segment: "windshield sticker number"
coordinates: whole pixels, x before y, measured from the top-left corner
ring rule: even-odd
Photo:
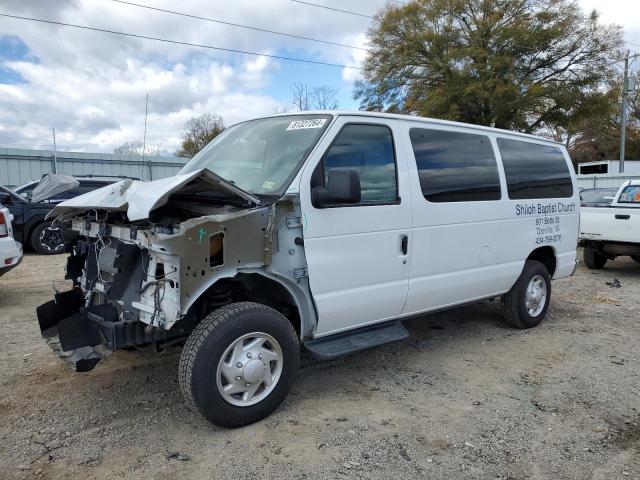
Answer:
[[[271,181],[265,181],[262,186],[263,189],[268,190],[272,190],[275,186],[275,182]]]
[[[290,123],[286,130],[288,131],[290,130],[309,129],[313,129],[322,128],[326,121],[326,119],[312,119],[308,120],[304,120],[294,121]]]

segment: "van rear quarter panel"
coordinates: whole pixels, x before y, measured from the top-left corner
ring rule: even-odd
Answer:
[[[571,160],[564,146],[554,143],[526,139],[527,142],[556,146],[561,150],[570,173],[573,187],[572,197],[517,200],[508,199],[506,180],[503,186],[503,195],[501,215],[505,224],[504,235],[501,235],[501,246],[502,258],[508,263],[519,263],[519,267],[512,275],[511,287],[519,275],[526,259],[533,250],[545,246],[550,246],[554,251],[556,258],[556,268],[552,278],[557,279],[571,275],[575,268],[580,212],[580,200],[576,177]],[[494,145],[500,168],[503,168],[499,149]],[[495,138],[511,138],[516,140],[521,138],[498,135]]]
[[[498,137],[549,145],[549,143],[519,136],[499,135],[487,130],[429,124],[425,122],[402,122],[411,180],[413,219],[413,244],[409,291],[403,315],[409,315],[503,294],[511,288],[520,274],[527,257],[537,248],[548,245],[554,249],[557,264],[554,279],[570,275],[575,266],[579,213],[579,200],[574,170],[564,147],[553,144],[562,150],[572,178],[573,196],[569,198],[553,198],[522,200],[509,200],[505,175],[496,141]],[[422,194],[416,163],[408,133],[411,128],[422,128],[457,131],[490,137],[495,152],[502,193],[500,200],[486,201],[430,203]]]

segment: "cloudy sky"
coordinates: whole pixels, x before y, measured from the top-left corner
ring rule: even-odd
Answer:
[[[353,83],[359,73],[356,69],[296,62],[264,56],[254,56],[164,43],[0,17],[0,147],[51,148],[51,128],[55,127],[58,150],[110,152],[121,143],[143,139],[145,95],[149,93],[148,143],[173,151],[178,147],[181,129],[188,119],[206,112],[220,113],[227,124],[280,110],[291,110],[291,83],[296,82],[332,86],[338,91],[341,109],[357,109],[357,103],[352,99]],[[357,47],[351,48],[259,32],[150,10],[109,0],[1,0],[0,13],[57,21],[179,41],[357,67],[362,60],[370,18],[323,9],[287,0],[130,0],[135,3]],[[579,0],[585,9],[598,9],[604,22],[623,24],[630,49],[640,51],[640,2],[633,0]],[[370,15],[386,4],[386,0],[306,0],[311,2]]]

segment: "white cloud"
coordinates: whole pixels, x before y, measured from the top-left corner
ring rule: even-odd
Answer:
[[[177,148],[184,123],[191,117],[207,112],[221,113],[227,125],[255,116],[272,113],[276,107],[289,104],[288,85],[298,80],[290,72],[304,72],[304,66],[263,56],[251,56],[124,37],[64,27],[0,18],[0,37],[18,38],[28,46],[29,55],[20,59],[0,57],[0,67],[16,72],[26,81],[18,84],[0,84],[0,146],[51,147],[51,127],[56,127],[59,148],[108,151],[126,141],[142,139],[145,95],[149,95],[148,141],[171,150]],[[2,12],[225,48],[312,59],[346,65],[360,66],[367,52],[227,26],[143,9],[109,0],[2,0]],[[181,0],[133,0],[140,3],[298,35],[365,47],[369,19],[306,6],[286,0]],[[640,43],[640,3],[626,0],[579,0],[584,9],[598,8],[604,21],[622,23],[627,30],[627,40]],[[370,14],[385,5],[385,0],[351,0],[340,8]],[[360,75],[359,70],[339,69],[341,85],[332,84],[348,93]],[[322,85],[325,81],[321,75],[314,83]]]
[[[252,117],[270,113],[286,99],[270,96],[274,86],[297,81],[281,74],[283,61],[263,56],[251,56],[156,42],[64,27],[0,18],[0,35],[18,38],[29,47],[30,58],[0,60],[0,65],[20,74],[25,83],[0,84],[0,146],[50,147],[50,129],[55,126],[59,148],[108,151],[126,141],[141,139],[143,130],[145,94],[149,93],[148,141],[173,151],[179,144],[179,135],[187,119],[205,112],[221,113],[227,125]],[[2,12],[194,43],[269,54],[302,57],[336,63],[355,64],[363,58],[359,51],[222,25],[143,9],[107,0],[37,0],[33,1],[3,0]],[[279,0],[264,2],[249,0],[224,1],[184,0],[178,3],[168,0],[136,0],[142,4],[305,36],[349,44],[363,41],[368,20]],[[384,1],[353,0],[349,6],[351,10],[373,13]],[[344,88],[348,88],[355,77],[344,74]]]

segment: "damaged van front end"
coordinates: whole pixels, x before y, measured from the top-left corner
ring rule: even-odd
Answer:
[[[65,278],[72,281],[72,288],[55,294],[54,299],[38,307],[37,314],[42,334],[57,353],[71,363],[76,371],[89,371],[104,357],[114,350],[159,342],[165,343],[186,337],[199,320],[201,310],[217,306],[197,304],[198,300],[218,279],[236,276],[240,265],[243,269],[262,267],[270,263],[276,206],[262,206],[259,199],[240,190],[208,170],[201,171],[148,183],[125,180],[60,205],[51,214],[71,223],[74,234],[67,243],[68,259]],[[228,289],[207,294],[207,302],[225,304],[230,293]]]

